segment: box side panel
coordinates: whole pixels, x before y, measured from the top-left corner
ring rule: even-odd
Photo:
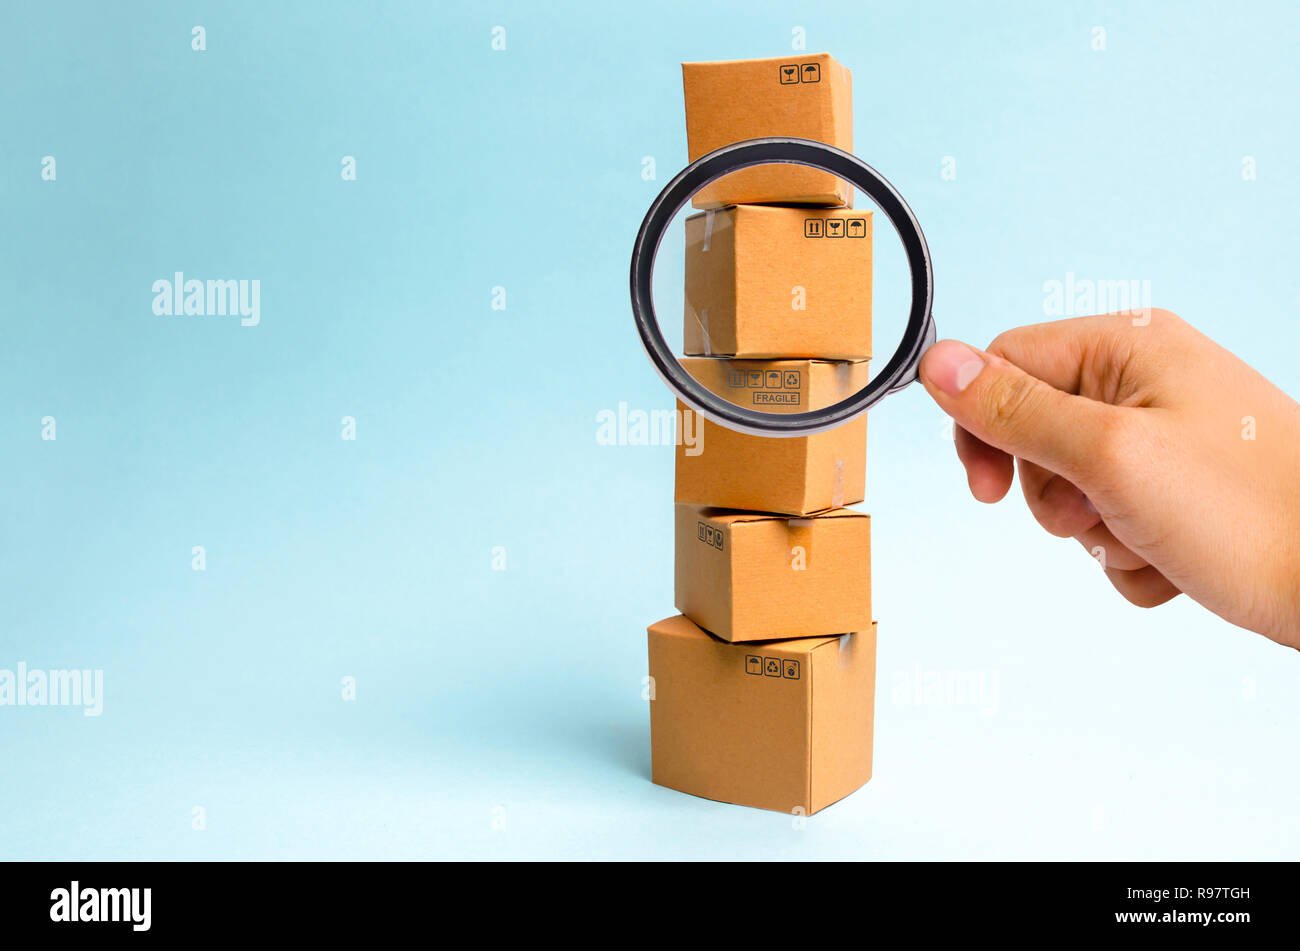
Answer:
[[[835,518],[822,516],[813,518],[742,523],[733,526],[732,562],[734,598],[733,640],[758,640],[785,637],[824,636],[865,629],[871,622],[870,591],[870,518]]]
[[[676,447],[676,500],[725,508],[792,514],[806,514],[807,444],[809,437],[781,438],[752,436],[735,432],[692,415],[692,423],[699,438],[690,448],[684,442]],[[685,368],[711,391],[741,405],[756,406],[771,412],[800,412],[807,404],[812,366],[809,361],[742,361],[688,358],[683,361]]]
[[[828,127],[822,140],[830,142],[848,142],[847,146],[842,146],[846,151],[853,152],[852,72],[833,58],[827,72],[833,77],[830,99],[831,103],[827,118]],[[851,208],[854,204],[854,190],[850,187],[846,187],[845,204]]]
[[[746,358],[805,358],[831,360],[867,360],[871,355],[872,266],[870,212],[836,209],[817,210],[762,206],[743,206],[737,210],[735,356]]]
[[[747,647],[714,640],[702,641],[670,637],[650,631],[649,661],[654,693],[651,705],[652,777],[655,783],[705,798],[785,812],[808,807],[810,752],[808,744],[810,707],[807,676],[788,677],[780,670],[773,676],[747,671]]]
[[[732,527],[725,523],[707,518],[698,506],[677,504],[675,508],[675,600],[677,609],[702,628],[724,639],[730,639],[732,632],[732,607],[731,561],[733,553]]]
[[[689,158],[693,160],[723,145],[759,136],[792,136],[824,140],[844,125],[828,122],[825,116],[836,108],[835,78],[830,67],[834,60],[827,54],[806,54],[782,59],[682,64]],[[760,166],[731,174],[703,189],[692,201],[697,209],[744,203],[800,203],[837,206],[849,201],[849,189],[834,175],[799,166]],[[834,146],[847,147],[847,142],[831,141]],[[797,78],[787,70],[797,65]]]
[[[873,624],[868,628],[817,648],[812,655],[812,810],[816,811],[841,799],[867,782],[872,774],[877,626]]]
[[[806,445],[803,507],[805,512],[813,513],[862,502],[865,495],[866,417],[862,416],[833,430],[810,436]]]
[[[683,352],[688,355],[731,355],[737,350],[736,325],[736,211],[732,209],[708,212],[688,218],[685,224],[686,235]]]

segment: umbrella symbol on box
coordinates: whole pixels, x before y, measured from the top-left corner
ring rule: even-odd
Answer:
[[[808,64],[803,67],[802,82],[819,82],[820,78],[820,67],[816,64]]]
[[[865,233],[865,219],[857,218],[848,220],[848,225],[851,237],[862,237]]]

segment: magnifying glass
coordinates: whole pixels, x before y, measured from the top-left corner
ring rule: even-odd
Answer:
[[[922,355],[935,340],[932,264],[924,236],[908,204],[883,176],[851,153],[815,140],[768,136],[729,144],[697,159],[675,176],[652,203],[638,231],[631,259],[630,290],[635,323],[650,361],[669,388],[688,407],[728,429],[757,436],[796,437],[827,431],[861,415],[887,395],[915,381]],[[892,317],[906,313],[897,347],[878,373],[838,372],[849,365],[823,335],[809,332],[818,321],[868,330],[881,322],[872,309],[873,289],[879,297],[880,244],[872,237],[872,213],[848,208],[748,206],[706,210],[686,220],[683,269],[687,293],[681,336],[686,365],[669,344],[655,308],[655,265],[667,232],[693,198],[708,185],[742,170],[769,165],[797,165],[831,173],[862,192],[891,223],[900,243],[909,280],[899,286]],[[772,344],[779,352],[744,352],[737,328],[762,316],[775,339],[797,341],[790,345]],[[799,370],[783,369],[791,358],[837,364],[836,385],[816,394]],[[727,253],[736,266],[742,254],[748,254],[753,281],[738,275],[732,285],[708,270]],[[726,374],[691,372],[701,356],[731,360]],[[763,300],[740,300],[752,284],[767,287]],[[849,354],[849,363],[864,367],[868,354]],[[709,332],[727,339],[719,348]],[[803,342],[816,337],[818,345],[805,348]]]

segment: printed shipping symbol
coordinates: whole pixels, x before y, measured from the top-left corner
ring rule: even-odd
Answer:
[[[799,83],[800,79],[799,69],[796,63],[789,65],[782,65],[780,68],[780,82],[783,84],[795,84]]]
[[[781,666],[778,660],[774,658],[770,658],[766,661],[765,670],[766,676],[773,677],[781,677]]]

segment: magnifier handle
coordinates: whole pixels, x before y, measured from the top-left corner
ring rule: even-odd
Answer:
[[[913,368],[886,392],[891,394],[900,391],[919,379],[919,368],[921,356],[935,343],[937,338],[936,326],[932,313],[927,322],[923,341]]]

